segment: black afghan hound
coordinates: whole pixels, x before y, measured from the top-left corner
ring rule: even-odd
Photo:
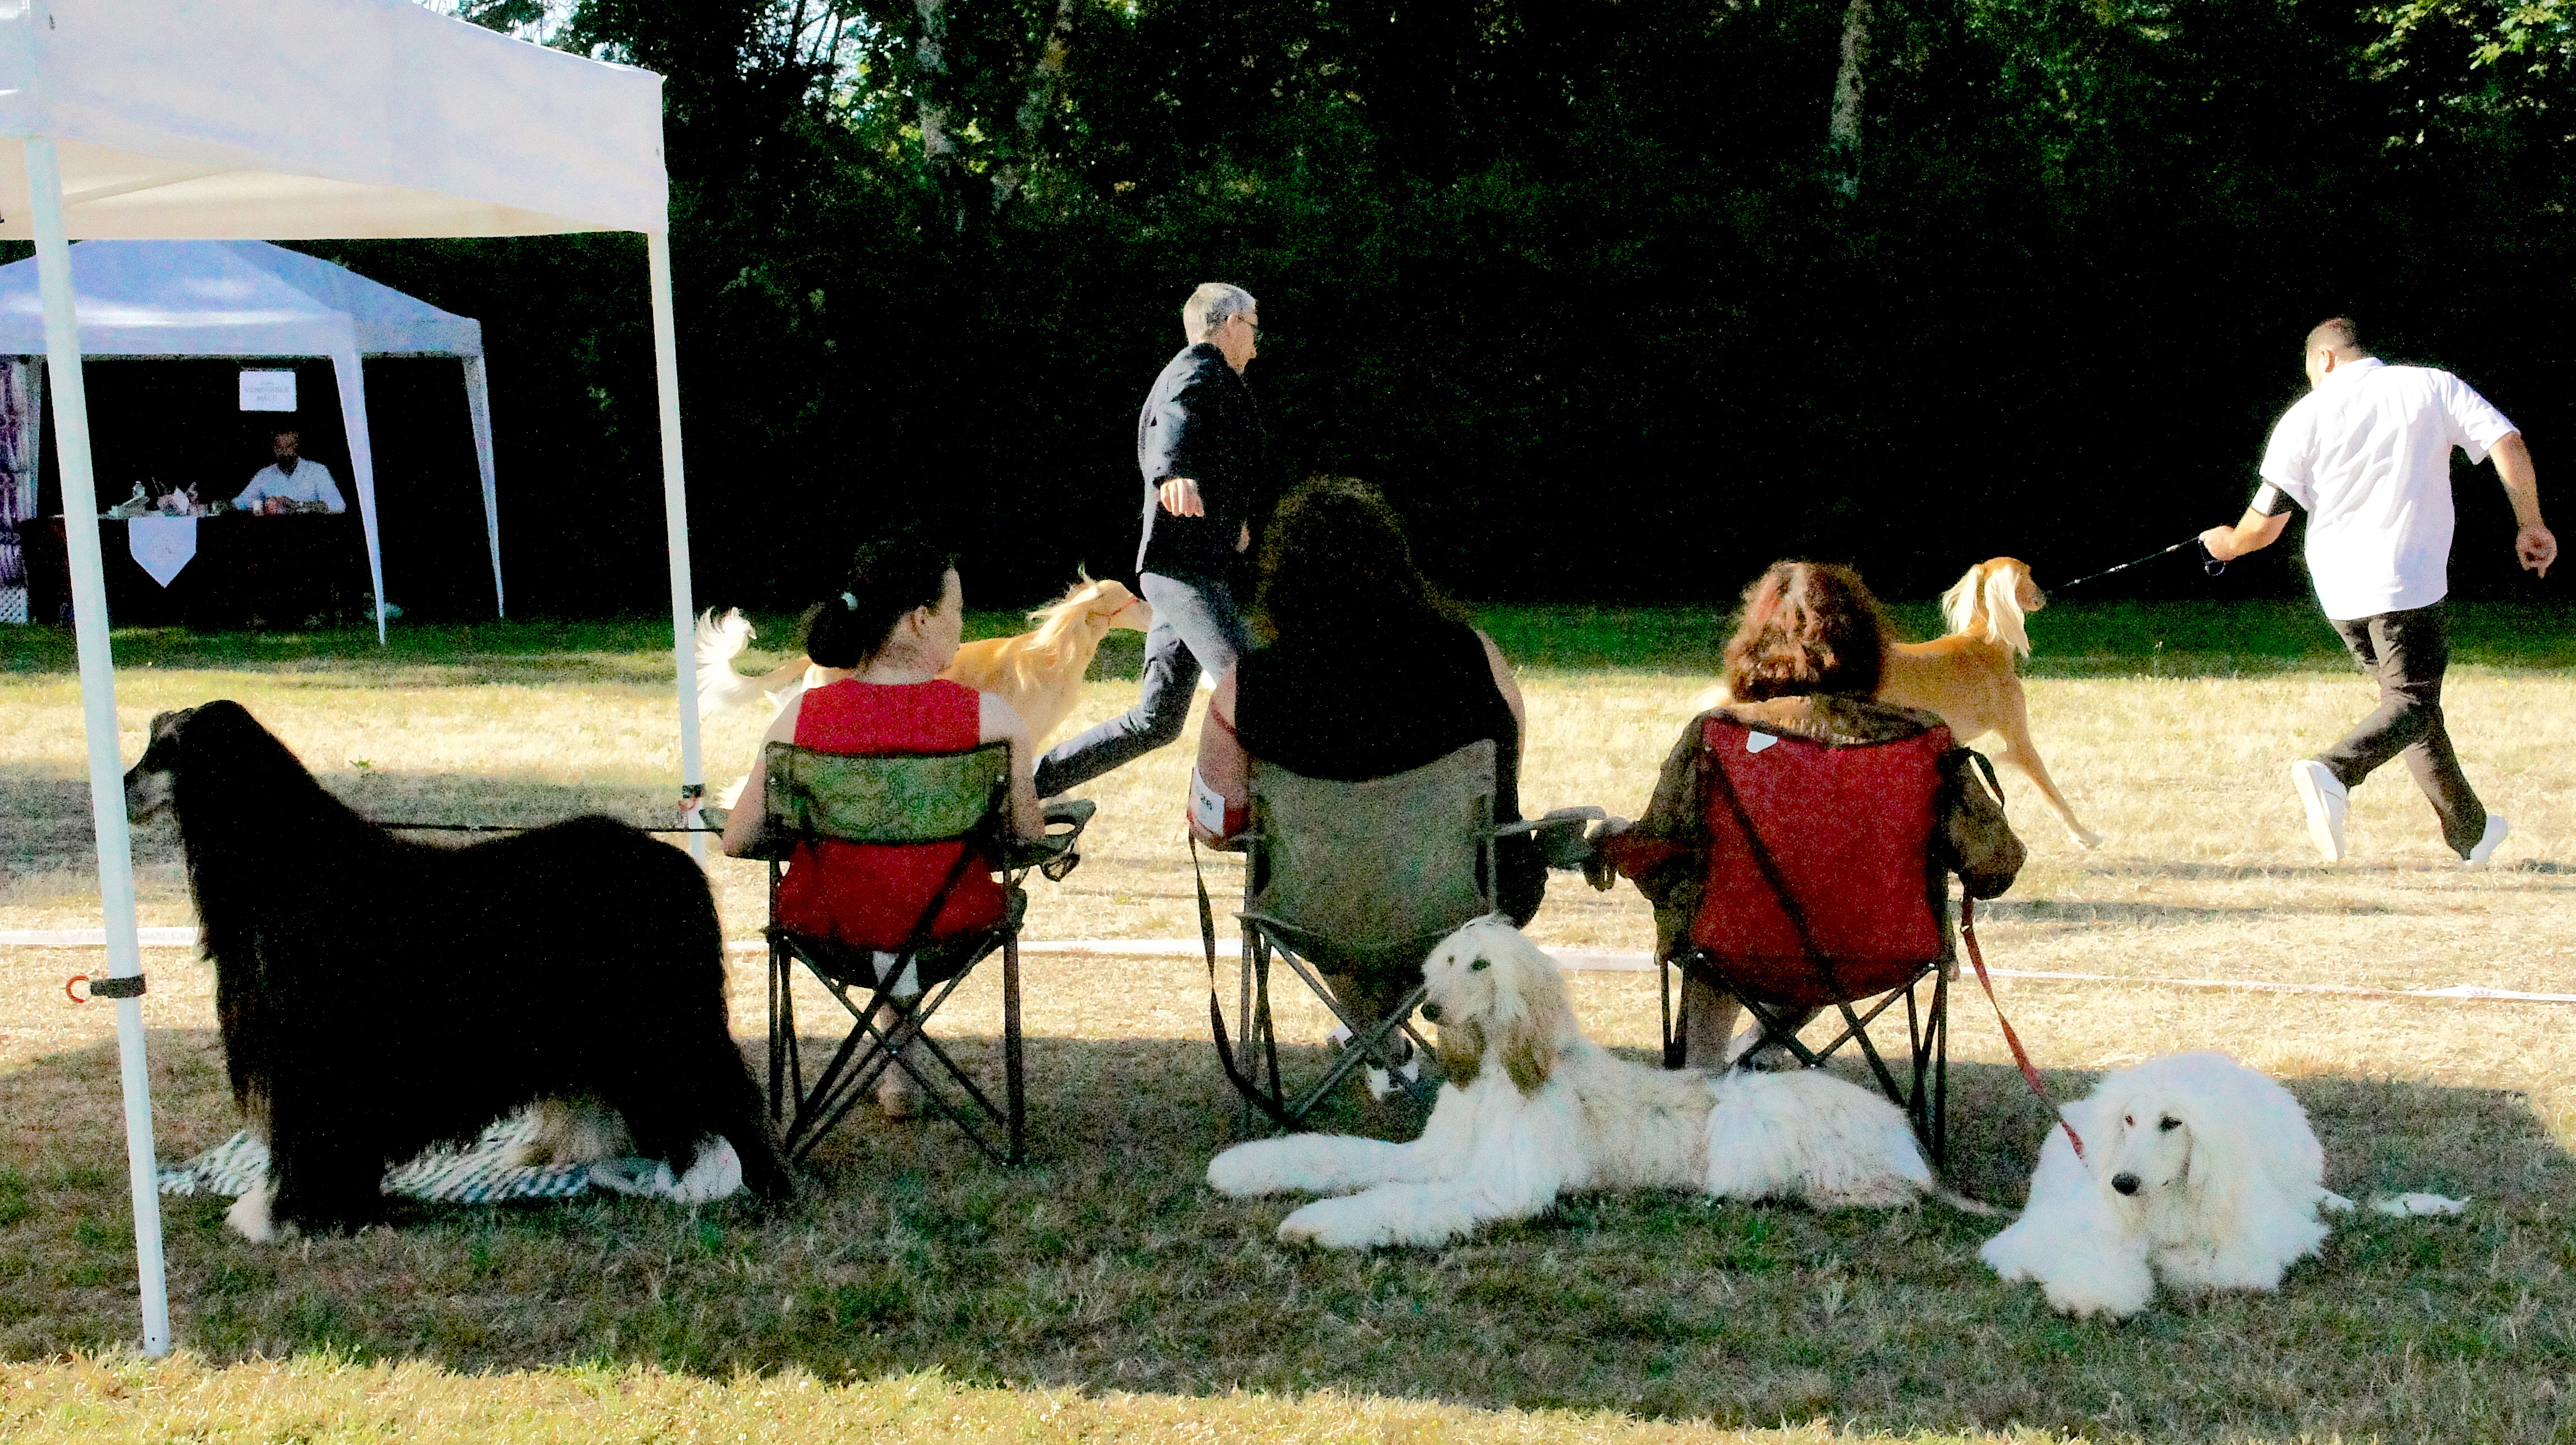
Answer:
[[[230,1220],[251,1239],[275,1238],[279,1228],[349,1229],[385,1216],[382,1173],[434,1144],[469,1142],[493,1121],[536,1102],[604,1112],[623,1124],[636,1153],[685,1169],[709,1134],[731,1142],[751,1190],[771,1200],[793,1192],[754,1082],[729,1031],[720,927],[706,877],[684,854],[608,817],[583,817],[496,840],[452,849],[403,840],[361,817],[324,790],[288,749],[233,701],[156,716],[147,751],[124,780],[133,817],[175,811],[209,961],[234,1097],[272,1155],[267,1189],[237,1204]]]

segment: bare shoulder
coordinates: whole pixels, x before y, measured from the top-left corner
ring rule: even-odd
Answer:
[[[764,741],[783,742],[794,742],[804,700],[804,693],[800,690],[797,695],[789,699],[772,722],[764,737]]]

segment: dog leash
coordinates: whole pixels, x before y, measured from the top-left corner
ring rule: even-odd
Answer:
[[[1961,934],[1975,972],[1994,1010],[2003,1035],[2018,1068],[2032,1092],[2055,1112],[2056,1108],[2020,1040],[2001,1009],[1977,941],[1974,928],[1974,899],[1962,893],[1961,902]],[[2079,1160],[2084,1157],[2084,1142],[2060,1112],[2056,1114],[2059,1127],[2064,1130]]]
[[[2060,591],[2139,566],[2200,542],[2199,535],[2184,540],[2138,558],[2066,583],[2057,584],[2056,590]],[[2227,562],[2212,556],[2204,556],[2203,571],[2212,578],[2223,574]]]

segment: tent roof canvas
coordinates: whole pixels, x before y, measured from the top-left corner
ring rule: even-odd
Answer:
[[[83,353],[92,356],[166,356],[419,355],[481,356],[481,323],[438,308],[327,261],[260,241],[86,241],[70,247]],[[31,258],[0,267],[0,354],[39,354],[45,347],[37,262]]]
[[[661,232],[667,221],[660,76],[530,44],[400,0],[30,0],[0,7],[0,138],[52,137],[59,154],[69,237],[272,238],[487,236],[606,230]],[[0,238],[32,236],[23,161],[14,145],[0,148]]]

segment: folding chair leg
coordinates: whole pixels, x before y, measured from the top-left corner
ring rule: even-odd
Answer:
[[[1870,1068],[1890,1101],[1903,1104],[1905,1095],[1866,1031],[1865,1023],[1846,1001],[1838,1006],[1846,1021],[1849,1036],[1858,1044]]]
[[[1255,973],[1266,974],[1267,953],[1256,930],[1245,927],[1241,934],[1239,966],[1239,1004],[1237,1017],[1241,1022],[1243,1067],[1253,1086],[1276,1093],[1276,1079],[1264,1083],[1261,1067],[1263,1034],[1267,1015],[1254,1013]],[[1248,1094],[1239,1100],[1238,1134],[1250,1135],[1254,1128],[1254,1103]],[[1261,993],[1266,1002],[1266,978]]]
[[[1024,1134],[1026,1105],[1024,1077],[1019,955],[1016,934],[1005,940],[1003,992],[1004,1037],[1003,1042],[1007,1110],[1008,1158],[1005,1163],[1015,1166],[1025,1161]]]
[[[1657,966],[1660,987],[1663,1067],[1670,1071],[1682,1068],[1687,1058],[1687,1039],[1676,1031],[1673,999],[1672,976],[1675,965],[1670,959],[1658,959]]]
[[[791,1063],[799,1063],[792,1002],[792,961],[783,947],[773,941],[769,948],[767,990],[768,996],[768,1044],[769,1108],[773,1126],[785,1123],[788,1095],[787,1077]]]
[[[1948,979],[1947,970],[1936,970],[1930,1031],[1933,1055],[1933,1092],[1931,1114],[1932,1131],[1928,1146],[1933,1168],[1944,1175],[1947,1171],[1946,1088],[1947,1083]]]

